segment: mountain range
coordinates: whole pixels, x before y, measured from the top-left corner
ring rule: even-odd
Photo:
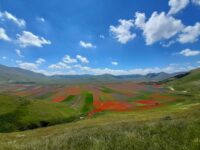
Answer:
[[[10,67],[2,65],[0,65],[0,83],[39,83],[60,84],[64,84],[69,83],[67,84],[79,83],[100,82],[115,82],[126,81],[145,82],[162,81],[173,77],[179,75],[183,74],[183,72],[169,74],[169,73],[162,72],[158,73],[150,73],[146,75],[132,74],[134,75],[113,75],[109,74],[97,75],[59,75],[47,76],[43,74],[15,67]]]

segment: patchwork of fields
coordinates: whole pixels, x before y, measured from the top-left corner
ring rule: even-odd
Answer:
[[[75,122],[83,119],[106,116],[110,113],[120,114],[121,113],[141,112],[148,110],[161,109],[176,103],[181,96],[176,94],[169,88],[163,85],[142,83],[126,82],[121,83],[88,84],[76,85],[53,85],[21,84],[14,84],[0,85],[0,106],[1,110],[6,110],[0,113],[0,119],[1,123],[0,128],[0,132],[9,132],[32,129],[49,126],[62,123]]]
[[[25,98],[34,101],[46,101],[52,103],[60,103],[67,106],[66,109],[68,108],[76,110],[88,115],[91,116],[97,113],[105,111],[135,111],[145,109],[152,109],[156,107],[162,107],[167,104],[176,100],[176,97],[172,93],[169,88],[165,87],[161,85],[153,84],[137,84],[133,82],[131,83],[117,83],[98,85],[99,84],[89,85],[68,86],[56,85],[50,85],[52,86],[44,85],[35,85],[30,84],[25,85],[23,84],[12,84],[5,86],[0,84],[0,92],[6,94],[19,97]]]

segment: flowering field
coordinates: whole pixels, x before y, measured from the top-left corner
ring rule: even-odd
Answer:
[[[29,99],[33,99],[43,101],[47,101],[53,103],[59,103],[65,105],[70,108],[77,110],[81,113],[86,102],[87,102],[88,98],[85,93],[90,93],[91,101],[88,105],[90,105],[88,111],[84,110],[84,115],[92,116],[98,113],[106,111],[106,112],[110,111],[119,112],[140,110],[147,109],[152,109],[166,105],[170,102],[175,101],[176,97],[172,96],[169,89],[161,85],[153,84],[137,84],[133,82],[123,83],[110,83],[98,85],[99,84],[92,84],[64,86],[60,85],[35,85],[11,84],[6,86],[0,85],[0,92],[7,93],[14,96],[25,97]]]

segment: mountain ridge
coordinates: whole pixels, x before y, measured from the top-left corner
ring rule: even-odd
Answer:
[[[169,74],[169,73],[162,72],[158,73],[151,73],[144,75],[137,74],[127,75],[114,75],[110,74],[94,75],[84,74],[86,75],[55,75],[49,76],[20,68],[16,67],[10,67],[3,65],[0,64],[0,83],[24,83],[28,82],[37,83],[54,83],[52,84],[61,83],[71,83],[76,82],[74,83],[101,82],[108,82],[127,81],[145,82],[152,81],[158,81],[165,80],[167,79],[183,73],[183,72]]]

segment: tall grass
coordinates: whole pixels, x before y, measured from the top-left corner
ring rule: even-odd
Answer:
[[[76,128],[63,133],[55,134],[55,133],[49,136],[39,136],[38,138],[28,137],[20,137],[16,140],[4,142],[0,142],[1,147],[0,150],[200,150],[200,120],[187,121],[183,120],[166,120],[152,123],[142,124],[131,122],[125,122],[117,124],[99,126],[95,127]]]

